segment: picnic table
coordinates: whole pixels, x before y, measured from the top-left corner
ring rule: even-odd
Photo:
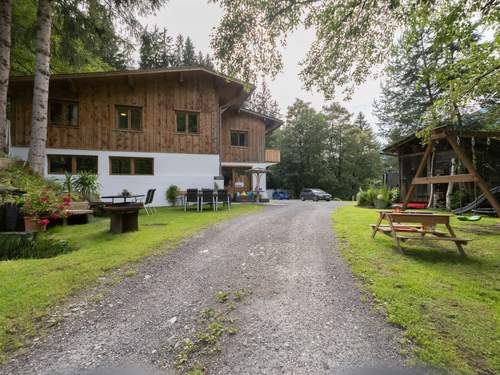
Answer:
[[[397,249],[402,252],[401,246],[400,242],[404,242],[412,240],[425,240],[448,241],[454,242],[458,250],[462,256],[466,256],[463,246],[471,240],[469,239],[458,238],[450,224],[450,215],[447,214],[427,213],[383,211],[379,211],[379,219],[377,223],[370,225],[373,231],[372,235],[373,239],[378,232],[391,236],[395,240]],[[436,228],[438,224],[444,225],[447,229],[448,233],[441,231]],[[389,223],[386,225],[381,225],[384,220]],[[415,235],[408,235],[411,233]]]
[[[131,231],[138,231],[138,215],[139,209],[143,207],[143,202],[136,202],[137,198],[141,198],[145,195],[115,195],[113,196],[106,196],[100,197],[106,199],[112,199],[112,202],[104,207],[104,210],[110,214],[110,232],[119,234]],[[123,199],[123,203],[114,203],[115,199]],[[127,199],[134,199],[134,202],[127,202]]]

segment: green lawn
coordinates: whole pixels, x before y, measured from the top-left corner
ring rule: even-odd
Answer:
[[[392,239],[379,233],[375,239],[371,239],[371,230],[368,225],[376,222],[378,215],[375,210],[350,206],[340,208],[333,214],[334,228],[342,248],[343,254],[365,286],[385,309],[389,321],[403,328],[408,342],[403,345],[403,350],[413,350],[417,360],[451,370],[456,373],[500,374],[500,219],[486,218],[474,223],[462,223],[453,218],[452,226],[457,229],[457,236],[474,240],[465,247],[468,257],[460,257],[453,244],[408,242],[403,244],[405,255],[396,252]]]
[[[139,218],[140,231],[119,235],[109,234],[109,218],[96,218],[90,224],[77,226],[57,227],[50,230],[56,237],[69,240],[71,244],[76,244],[79,248],[74,252],[48,259],[28,259],[0,262],[0,363],[6,358],[6,354],[20,347],[28,341],[30,336],[40,332],[41,325],[36,323],[47,314],[48,310],[69,295],[93,284],[97,279],[108,271],[123,266],[127,263],[137,261],[143,257],[173,248],[179,241],[212,224],[234,216],[259,210],[259,206],[241,205],[234,205],[230,212],[220,210],[216,213],[207,210],[200,214],[193,211],[186,213],[179,208],[166,208],[158,209],[156,214],[147,217],[143,212]]]

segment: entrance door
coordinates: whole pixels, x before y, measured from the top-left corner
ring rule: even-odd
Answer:
[[[251,176],[245,171],[249,169],[248,167],[223,167],[222,172],[224,177],[224,181],[225,189],[233,193],[236,192],[251,191]]]

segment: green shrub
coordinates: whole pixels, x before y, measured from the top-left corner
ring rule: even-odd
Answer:
[[[375,207],[375,200],[381,200],[389,204],[391,201],[391,191],[385,188],[369,188],[367,191],[360,190],[357,195],[358,206],[367,207]]]
[[[35,258],[35,259],[56,257],[55,256],[73,251],[74,249],[68,241],[55,239],[44,233],[33,233],[29,234],[25,233],[0,233],[0,243],[2,243],[2,247],[0,249],[0,260],[11,260],[25,258]]]
[[[167,190],[166,193],[166,198],[168,202],[175,206],[178,194],[179,194],[179,188],[175,185],[170,185]]]

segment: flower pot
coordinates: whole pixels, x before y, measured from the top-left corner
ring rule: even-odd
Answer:
[[[25,231],[26,232],[34,232],[45,231],[46,229],[46,224],[40,224],[37,219],[30,217],[24,217]]]
[[[375,199],[374,202],[375,208],[380,209],[384,209],[388,207],[388,203],[386,201],[379,199]]]

